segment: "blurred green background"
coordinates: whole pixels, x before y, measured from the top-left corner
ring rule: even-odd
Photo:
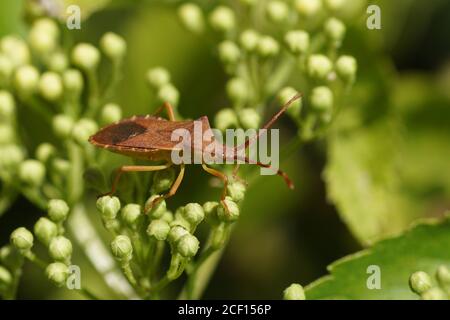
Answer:
[[[449,204],[448,191],[434,181],[449,176],[448,160],[450,116],[448,105],[450,90],[450,2],[445,0],[373,1],[382,8],[382,30],[369,31],[365,27],[365,20],[352,21],[344,47],[345,51],[355,55],[359,62],[359,74],[350,105],[364,114],[363,120],[369,123],[382,116],[394,105],[400,109],[396,115],[406,116],[401,130],[408,132],[403,162],[411,164],[406,173],[412,187],[429,182],[430,187],[425,191],[419,188],[403,191],[415,199],[426,198],[427,202],[420,209],[420,216],[441,214]],[[288,158],[282,160],[282,166],[297,185],[293,193],[276,177],[260,177],[249,189],[243,208],[243,213],[222,259],[203,298],[260,298],[279,299],[283,289],[293,282],[307,284],[326,273],[326,266],[333,261],[362,247],[339,216],[336,207],[328,200],[323,175],[327,158],[326,145],[320,141],[303,146]],[[102,34],[108,31],[117,32],[127,40],[128,48],[124,79],[118,90],[116,100],[124,109],[124,115],[149,113],[157,106],[144,81],[147,68],[162,65],[172,73],[174,84],[179,88],[181,95],[179,110],[184,117],[213,116],[219,109],[227,106],[224,88],[226,76],[208,39],[193,35],[182,28],[176,16],[175,1],[112,1],[112,5],[92,14],[82,25],[82,30],[74,31],[76,39],[96,43]],[[203,187],[211,182],[199,167],[190,168],[180,190],[169,204],[173,208],[190,201],[203,202],[218,196],[221,189]],[[55,289],[36,268],[27,264],[19,291],[19,298],[81,298],[76,293]],[[8,212],[0,218],[0,245],[7,243],[10,232],[20,225],[31,227],[36,219],[43,214],[21,197]],[[27,27],[22,21],[22,0],[3,0],[0,4],[0,36],[11,33],[24,34]],[[101,281],[81,256],[75,258],[82,267],[84,279],[103,287]],[[287,117],[279,122],[284,143],[295,134],[295,127]],[[438,128],[439,140],[432,131],[429,137],[415,136],[416,128]],[[32,123],[36,128],[35,145],[45,139],[45,132],[38,123]],[[426,164],[430,157],[437,161]],[[346,161],[354,161],[350,154]],[[380,140],[393,138],[380,136]]]

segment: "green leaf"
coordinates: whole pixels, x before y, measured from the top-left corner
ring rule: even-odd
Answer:
[[[446,204],[450,202],[450,171],[446,169],[450,151],[447,144],[450,139],[450,130],[444,119],[450,118],[450,100],[437,90],[431,79],[418,76],[408,76],[398,81],[392,89],[391,97],[386,97],[383,101],[387,107],[378,105],[370,101],[361,102],[368,111],[374,114],[378,108],[378,115],[368,121],[361,110],[355,111],[355,107],[347,109],[338,120],[339,126],[330,134],[327,147],[328,161],[324,174],[327,185],[328,196],[338,209],[341,217],[358,240],[363,244],[367,244],[402,231],[418,218],[439,215]]]
[[[306,299],[415,299],[419,297],[411,291],[408,284],[409,277],[412,273],[421,270],[433,275],[440,265],[450,266],[450,216],[442,220],[429,220],[415,226],[400,236],[382,241],[370,248],[343,258],[337,261],[328,267],[330,274],[314,282],[306,287]],[[381,289],[368,289],[367,282],[373,271],[368,272],[370,266],[379,266]]]

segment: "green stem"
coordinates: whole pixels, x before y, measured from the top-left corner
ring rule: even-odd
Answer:
[[[201,264],[199,264],[194,268],[195,270],[189,277],[188,284],[184,287],[179,296],[178,299],[182,300],[187,299],[199,299],[202,295],[208,284],[222,256],[225,249],[225,245],[224,247],[218,250],[212,252],[208,252]]]
[[[67,198],[70,205],[76,203],[83,193],[83,178],[82,174],[83,170],[83,157],[82,152],[79,146],[72,141],[67,141],[68,158],[71,164],[68,178],[67,191]]]

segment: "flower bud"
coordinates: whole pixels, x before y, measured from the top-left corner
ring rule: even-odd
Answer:
[[[295,0],[295,7],[299,14],[305,17],[311,17],[319,12],[322,6],[321,0]]]
[[[229,31],[234,28],[236,23],[235,18],[234,12],[229,8],[225,6],[217,6],[210,15],[209,17],[209,21],[211,25],[214,29],[218,31],[225,32]]]
[[[162,102],[167,102],[176,107],[178,105],[179,99],[179,93],[176,87],[171,84],[167,84],[160,87],[157,94],[159,100],[164,101]]]
[[[29,65],[23,65],[16,70],[14,78],[14,83],[16,88],[21,94],[28,95],[33,94],[36,90],[38,86],[39,80],[39,73],[37,69],[33,66]]]
[[[289,13],[289,9],[288,5],[284,2],[279,0],[274,0],[276,1],[271,1],[267,4],[266,11],[267,15],[272,22],[279,23],[285,21],[287,18]]]
[[[146,211],[146,213],[150,215],[152,218],[157,219],[162,218],[162,217],[167,210],[165,200],[163,199],[158,200],[156,203],[153,203],[154,200],[160,197],[159,195],[153,195],[147,200],[145,205]],[[152,205],[151,210],[147,212],[147,208],[150,208]]]
[[[112,60],[118,60],[123,59],[126,52],[127,45],[124,39],[120,36],[112,32],[108,32],[103,35],[100,41],[100,46],[103,52],[106,56]]]
[[[445,291],[438,287],[434,287],[432,288],[431,288],[421,294],[421,298],[424,300],[448,300],[449,298]]]
[[[84,84],[83,76],[82,75],[80,71],[76,69],[69,69],[63,72],[63,81],[64,87],[67,92],[72,95],[78,96],[81,92],[83,88]]]
[[[100,54],[97,48],[90,44],[86,43],[80,43],[73,49],[72,54],[72,62],[77,66],[83,70],[88,71],[96,69],[100,61]]]
[[[299,284],[294,283],[284,290],[283,295],[283,299],[286,300],[306,300],[305,295],[303,287]]]
[[[273,38],[269,36],[263,36],[259,39],[258,43],[257,50],[259,54],[260,55],[265,58],[276,56],[279,53],[280,49],[278,42]]]
[[[45,163],[52,157],[56,154],[56,150],[54,146],[52,144],[48,143],[41,143],[37,148],[35,153],[36,157],[36,159],[43,163]]]
[[[96,133],[98,130],[98,126],[95,121],[89,118],[83,118],[74,124],[72,131],[72,136],[76,142],[77,141],[80,144],[84,144],[88,142],[89,137]]]
[[[233,109],[229,108],[222,108],[216,115],[214,120],[215,126],[218,130],[224,131],[229,128],[236,127],[238,127],[238,119],[236,113]]]
[[[69,274],[68,266],[63,263],[59,262],[55,262],[48,265],[46,269],[46,274],[49,280],[51,281],[56,285],[60,287],[64,285]]]
[[[0,90],[0,119],[3,119],[7,121],[11,120],[13,117],[15,112],[15,108],[16,108],[14,99],[11,93],[5,90]]]
[[[45,166],[39,161],[31,159],[22,162],[19,167],[19,177],[21,181],[31,186],[36,186],[34,187],[40,186],[43,182],[45,178],[46,172]]]
[[[97,208],[100,212],[103,219],[107,220],[111,220],[115,219],[121,207],[120,201],[117,197],[113,196],[104,196],[100,198],[99,198],[96,203]]]
[[[64,53],[60,52],[56,52],[52,54],[51,55],[48,62],[48,67],[51,71],[60,73],[67,69],[67,68],[69,64],[68,59]]]
[[[42,75],[39,81],[39,91],[42,96],[46,99],[50,101],[56,101],[62,96],[63,90],[62,80],[60,75],[54,72],[46,72],[42,74]]]
[[[430,276],[425,272],[421,271],[419,271],[412,274],[409,279],[409,284],[412,291],[418,294],[421,294],[427,291],[432,288],[432,284]]]
[[[8,287],[12,284],[13,280],[13,278],[11,274],[7,269],[2,266],[0,266],[0,290],[3,288]]]
[[[240,37],[240,41],[241,45],[245,50],[249,52],[253,52],[257,47],[260,39],[260,35],[254,30],[250,29],[243,31]]]
[[[174,221],[174,216],[172,212],[168,210],[166,210],[163,214],[161,218],[163,220],[170,224],[171,223]]]
[[[246,188],[246,187],[243,183],[238,181],[235,181],[227,185],[227,193],[234,202],[239,202],[243,200],[245,196]]]
[[[166,191],[171,187],[175,180],[175,169],[172,167],[164,170],[158,171],[154,173],[153,177],[153,181],[151,189],[151,193],[154,194],[161,194]]]
[[[226,197],[225,201],[224,199],[224,205],[222,202],[220,206],[219,206],[217,210],[217,214],[219,219],[225,222],[232,222],[236,221],[239,217],[240,211],[238,205],[233,201],[231,197]]]
[[[190,234],[187,234],[183,236],[177,241],[177,252],[182,256],[186,258],[190,258],[194,256],[195,256],[199,249],[199,240],[194,236]]]
[[[131,260],[132,258],[133,248],[130,240],[128,236],[122,235],[118,235],[111,243],[111,249],[113,254],[116,258],[117,259],[122,262],[127,262]]]
[[[52,162],[52,169],[55,170],[56,173],[63,176],[67,174],[71,167],[71,165],[69,161],[64,159],[59,158],[55,158]]]
[[[122,111],[119,105],[113,103],[109,103],[104,106],[103,107],[101,111],[100,120],[103,125],[114,123],[118,121],[122,118]]]
[[[34,21],[32,27],[32,29],[39,29],[53,36],[53,37],[57,37],[60,35],[60,31],[57,23],[53,20],[49,18],[41,18],[39,19]]]
[[[183,219],[187,221],[192,230],[196,228],[197,225],[201,223],[203,220],[205,216],[202,206],[196,203],[190,203],[185,206],[184,207],[181,213]]]
[[[178,14],[181,21],[186,28],[190,31],[195,33],[199,33],[203,31],[205,22],[204,23],[204,18],[203,13],[200,8],[200,7],[195,4],[191,3],[187,3],[180,6],[178,10]]]
[[[346,32],[346,28],[343,22],[335,18],[330,18],[325,22],[324,29],[325,33],[327,37],[331,40],[334,46],[339,47],[341,44]]]
[[[50,19],[46,18],[41,18],[43,19],[36,20],[33,24],[29,34],[29,41],[31,48],[40,54],[44,55],[54,50],[57,46],[58,39],[59,35],[59,31],[58,27],[55,22]]]
[[[330,60],[325,56],[320,54],[314,54],[309,57],[307,66],[309,74],[311,77],[319,79],[326,79],[329,74],[332,70],[332,64]]]
[[[51,199],[48,203],[48,209],[47,207],[49,217],[53,222],[58,223],[65,221],[67,217],[69,212],[69,208],[67,204],[64,200],[58,199]]]
[[[10,240],[12,245],[17,249],[21,251],[26,251],[31,249],[32,248],[34,239],[32,234],[30,231],[23,227],[19,227],[11,233]]]
[[[56,224],[48,219],[44,217],[42,217],[35,223],[34,228],[34,233],[40,242],[41,241],[44,245],[48,246],[52,239],[56,237],[58,234],[58,228]]]
[[[224,63],[229,64],[235,64],[239,61],[241,53],[239,48],[234,42],[227,40],[219,44],[219,54],[220,58]]]
[[[440,266],[439,266],[436,273],[436,277],[441,287],[445,288],[450,287],[450,271],[446,266],[442,265]]]
[[[284,105],[289,101],[296,95],[298,94],[298,91],[291,87],[285,87],[280,91],[278,95],[278,99],[281,105]],[[291,104],[287,110],[287,112],[291,117],[295,119],[299,119],[301,113],[302,105],[302,99],[298,99]]]
[[[184,227],[177,225],[176,225],[172,227],[171,228],[168,235],[168,239],[169,241],[172,245],[176,244],[179,239],[185,235],[189,234],[189,233]]]
[[[26,43],[22,40],[14,36],[5,36],[0,42],[0,51],[4,53],[15,67],[21,66],[30,62],[30,53]]]
[[[6,144],[13,143],[15,134],[13,129],[11,125],[7,124],[1,124],[0,122],[0,145],[4,145]]]
[[[238,111],[239,121],[244,129],[255,129],[259,128],[261,121],[261,117],[257,111],[255,109],[251,108],[245,108]]]
[[[16,145],[14,144],[10,144],[12,145],[1,146],[0,149],[0,167],[12,170],[22,162],[24,158],[24,154],[22,150]]]
[[[354,80],[357,70],[357,63],[355,58],[351,56],[340,56],[336,62],[336,70],[338,74],[343,80],[348,81],[350,82]]]
[[[0,53],[0,84],[7,84],[12,74],[14,69],[14,65],[6,55]]]
[[[332,91],[327,87],[325,86],[320,86],[322,87],[317,87],[312,90],[311,97],[311,105],[313,109],[318,111],[321,112],[326,112],[330,110],[333,106],[333,100],[334,100]]]
[[[151,86],[155,88],[159,88],[165,85],[170,83],[171,79],[170,74],[165,68],[159,67],[158,67],[148,70],[147,75],[147,80],[150,85]]]
[[[161,219],[157,219],[153,221],[152,220],[147,229],[147,233],[150,237],[154,237],[156,240],[160,240],[161,241],[166,240],[167,237],[171,228],[170,227],[169,223]]]
[[[226,90],[228,95],[232,101],[238,103],[246,101],[249,97],[249,87],[247,83],[244,79],[237,77],[236,77],[229,80],[226,86]]]
[[[57,261],[65,262],[69,260],[70,260],[72,253],[72,244],[70,240],[62,236],[57,236],[50,241],[49,246],[49,254],[51,258]]]
[[[139,219],[142,215],[141,214],[141,206],[137,204],[128,204],[122,208],[121,213],[121,217],[122,219],[128,227],[133,228],[135,227]]]
[[[306,31],[300,30],[294,30],[286,33],[284,40],[289,50],[294,54],[304,54],[308,51],[310,44],[310,39],[309,35]]]
[[[72,128],[73,130],[74,123],[73,119],[69,116],[64,114],[58,114],[53,117],[52,122],[52,127],[55,134],[58,138],[67,139],[70,135],[72,132]]]

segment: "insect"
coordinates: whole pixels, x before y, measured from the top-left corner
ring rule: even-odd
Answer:
[[[174,165],[171,159],[172,151],[177,148],[177,142],[172,140],[172,133],[178,129],[184,129],[191,134],[194,130],[194,121],[176,121],[172,107],[169,103],[165,103],[152,115],[130,117],[105,127],[89,138],[89,142],[95,146],[117,153],[134,158],[148,160],[155,162],[165,162],[161,165],[128,165],[120,167],[114,179],[111,191],[104,195],[114,195],[121,176],[125,172],[147,172],[164,170]],[[225,145],[220,145],[222,151],[218,156],[225,159],[239,160],[243,163],[252,164],[270,169],[272,166],[251,160],[245,155],[240,157],[238,152],[246,149],[262,135],[259,134],[246,139],[243,144],[235,147],[229,147]],[[170,197],[174,195],[182,182],[185,171],[185,164],[181,162],[179,173],[167,193],[154,199],[149,208],[146,208],[146,212],[157,202]],[[223,181],[224,186],[220,202],[228,209],[224,201],[227,193],[228,177],[221,172],[208,166],[205,162],[201,162],[202,167],[205,171]],[[294,101],[300,99],[299,93],[289,100],[266,124],[262,129],[268,129],[288,108]],[[195,121],[201,124],[203,131],[210,129],[208,118],[204,116]],[[283,171],[277,170],[279,176],[283,177],[289,188],[293,189],[293,184]],[[201,145],[191,146],[194,151],[202,153],[206,147],[207,143],[202,141]],[[168,116],[168,120],[158,116],[165,108]],[[237,175],[238,163],[234,169],[233,176]],[[208,143],[218,143],[213,138]]]

